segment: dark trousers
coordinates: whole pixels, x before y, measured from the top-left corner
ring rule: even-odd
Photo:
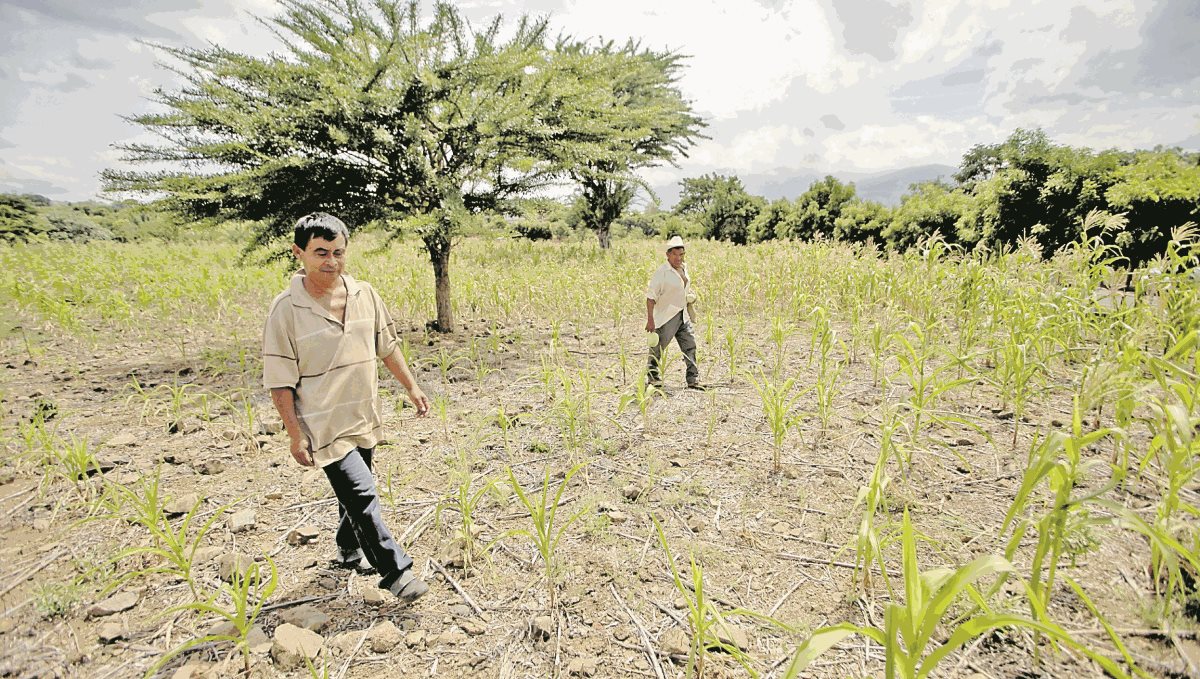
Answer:
[[[339,523],[336,535],[336,543],[343,556],[354,554],[360,549],[368,561],[382,577],[383,586],[396,580],[413,562],[396,541],[383,521],[372,468],[373,449],[357,448],[340,460],[323,467],[339,503]]]
[[[699,370],[696,361],[696,350],[697,344],[692,331],[692,324],[683,318],[683,310],[655,330],[659,337],[659,345],[650,348],[648,366],[648,376],[651,382],[661,379],[660,363],[662,354],[674,337],[684,357],[686,366],[686,380],[688,384],[695,384],[699,382]]]

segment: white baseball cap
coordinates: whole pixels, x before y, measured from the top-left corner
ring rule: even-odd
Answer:
[[[674,248],[684,248],[685,244],[681,237],[676,235],[669,239],[666,243],[664,247],[664,253]]]

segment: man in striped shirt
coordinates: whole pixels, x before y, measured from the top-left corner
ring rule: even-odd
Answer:
[[[427,414],[430,402],[415,381],[400,351],[390,315],[376,290],[344,273],[349,232],[342,220],[325,213],[313,213],[296,222],[292,252],[303,266],[271,304],[264,332],[264,381],[291,441],[290,454],[300,465],[320,467],[328,478],[339,503],[339,523],[336,535],[340,565],[359,569],[364,558],[381,576],[379,586],[410,602],[425,593],[429,587],[413,573],[411,560],[383,522],[372,469],[373,450],[383,436],[376,361],[380,359],[405,389],[419,416]]]

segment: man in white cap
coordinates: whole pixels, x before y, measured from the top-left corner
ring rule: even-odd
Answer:
[[[670,238],[664,246],[666,262],[658,268],[650,278],[646,294],[646,332],[657,332],[659,343],[650,348],[648,367],[648,381],[654,386],[662,386],[660,363],[662,353],[674,337],[685,358],[687,388],[703,391],[705,387],[700,384],[695,352],[697,344],[692,331],[692,320],[689,305],[695,298],[691,288],[691,282],[685,263],[685,245],[681,237],[677,235]]]

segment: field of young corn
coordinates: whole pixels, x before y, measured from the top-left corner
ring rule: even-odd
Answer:
[[[1197,348],[1200,290],[1189,268],[1199,234],[1184,230],[1153,265],[1130,273],[1094,240],[1044,261],[1031,243],[1006,253],[961,253],[935,239],[902,256],[837,243],[688,244],[704,392],[684,390],[682,356],[672,346],[661,392],[645,385],[644,287],[662,256],[651,241],[626,240],[603,252],[592,243],[465,239],[456,246],[451,275],[459,329],[447,336],[424,331],[434,311],[432,277],[419,243],[401,242],[379,251],[367,236],[351,244],[349,273],[374,284],[393,311],[408,361],[435,407],[418,420],[391,379],[382,382],[389,440],[375,455],[386,518],[432,589],[410,608],[378,597],[374,578],[330,568],[337,509],[322,473],[295,465],[260,379],[260,332],[268,303],[286,284],[292,263],[241,264],[237,243],[0,245],[2,457],[0,472],[0,676],[570,677],[865,677],[1200,676],[1200,458],[1195,434],[1200,412]]]

